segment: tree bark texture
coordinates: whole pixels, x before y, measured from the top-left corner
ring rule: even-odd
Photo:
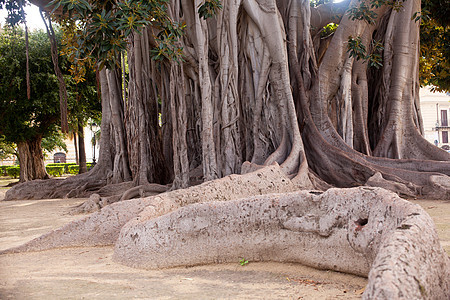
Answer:
[[[44,157],[41,145],[42,137],[38,136],[33,139],[24,142],[20,142],[17,144],[20,167],[20,175],[19,182],[26,182],[31,180],[40,179],[48,179],[49,177],[46,171],[44,163]]]
[[[79,148],[78,146],[79,153],[78,158],[79,156],[79,174],[81,174],[87,172],[86,157],[85,145],[84,140],[84,130],[82,125],[80,124],[78,124],[78,134]]]
[[[76,164],[79,165],[79,158],[78,145],[77,138],[77,134],[74,130],[73,135],[73,140],[75,152],[76,160]]]
[[[443,198],[450,198],[450,154],[428,143],[421,135],[422,125],[418,105],[419,24],[410,18],[420,10],[420,0],[404,1],[398,11],[386,5],[373,10],[377,15],[373,24],[360,20],[352,20],[346,10],[357,4],[354,0],[311,7],[309,1],[243,0],[224,0],[215,17],[205,19],[199,16],[197,9],[204,1],[171,0],[168,4],[168,14],[174,21],[186,23],[185,35],[176,42],[183,50],[183,62],[152,61],[149,50],[158,45],[154,36],[159,32],[156,28],[146,28],[128,39],[129,78],[127,100],[123,99],[123,80],[118,70],[102,70],[100,74],[103,108],[101,150],[97,169],[110,184],[133,180],[135,186],[157,183],[164,184],[173,182],[173,189],[185,187],[199,179],[205,181],[236,173],[244,173],[276,162],[299,188],[350,187],[370,184],[387,188],[404,195]],[[379,69],[370,68],[367,62],[348,57],[348,36],[359,37],[368,50],[373,39],[383,42],[383,66]],[[332,22],[339,24],[337,30],[325,39],[320,36],[323,27]]]

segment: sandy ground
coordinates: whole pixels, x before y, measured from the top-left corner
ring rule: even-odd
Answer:
[[[112,261],[113,247],[92,247],[88,248],[69,248],[27,253],[0,255],[0,299],[186,299],[359,299],[366,283],[365,278],[329,271],[321,271],[297,264],[265,263],[252,263],[242,266],[238,263],[202,266],[187,268],[177,268],[154,271],[139,270],[120,265]],[[0,250],[18,245],[73,220],[85,217],[81,215],[73,216],[68,214],[70,208],[84,201],[84,199],[57,199],[47,200],[0,201]],[[444,247],[450,254],[450,202],[436,201],[418,201],[434,218]],[[0,187],[0,200],[6,190]]]

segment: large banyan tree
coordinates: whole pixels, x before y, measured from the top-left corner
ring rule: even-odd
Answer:
[[[104,50],[110,54],[117,48],[126,47],[126,56],[108,55],[109,63],[100,63],[99,72],[102,105],[101,148],[98,164],[89,173],[60,181],[56,180],[32,182],[19,185],[9,192],[7,198],[39,198],[88,195],[109,184],[118,184],[122,199],[165,189],[160,186],[172,183],[172,189],[184,188],[202,181],[209,181],[231,174],[242,174],[276,162],[299,189],[326,189],[331,186],[350,187],[365,185],[380,186],[404,195],[449,199],[450,154],[426,141],[422,136],[423,129],[419,103],[419,29],[421,4],[419,0],[393,1],[348,1],[312,6],[309,1],[293,0],[172,0],[168,1],[106,1],[101,5],[94,1],[55,1],[53,13],[73,17],[82,16],[77,10],[84,10],[83,32],[93,32],[104,39],[93,45],[86,42],[86,53],[94,54]],[[41,5],[48,1],[34,1]]]

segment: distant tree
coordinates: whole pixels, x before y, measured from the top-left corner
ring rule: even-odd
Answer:
[[[58,149],[63,150],[67,152],[67,146],[64,141],[64,136],[60,131],[55,131],[53,134],[46,138],[43,138],[41,144],[42,148],[44,151],[44,155],[45,157],[45,152],[50,153]],[[0,136],[0,160],[8,159],[14,156],[18,158],[17,145],[14,143],[7,141],[5,136]]]
[[[35,31],[30,34],[29,42],[31,89],[31,98],[27,100],[27,90],[25,76],[26,70],[25,42],[24,31],[18,27],[7,27],[0,37],[0,91],[0,134],[5,136],[5,142],[16,143],[21,167],[20,182],[36,179],[48,178],[44,165],[44,158],[41,143],[43,139],[51,136],[58,130],[57,123],[59,119],[58,83],[54,74],[50,54],[50,45],[46,34],[42,31]]]
[[[450,4],[448,0],[426,0],[422,2],[422,12],[415,15],[416,20],[421,20],[420,31],[420,83],[423,85],[432,85],[436,91],[450,92],[450,18],[448,17],[450,13]]]

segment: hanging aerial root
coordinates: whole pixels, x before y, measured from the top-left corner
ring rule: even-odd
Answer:
[[[35,239],[23,245],[6,250],[0,253],[9,253],[29,251],[39,251],[59,247],[94,246],[114,244],[122,227],[128,222],[132,223],[137,220],[143,221],[166,214],[180,207],[198,202],[219,201],[227,201],[261,194],[290,192],[296,190],[296,186],[284,175],[279,166],[275,164],[248,174],[240,175],[232,175],[185,189],[177,190],[146,198],[121,201],[107,206],[83,219],[75,221]]]

